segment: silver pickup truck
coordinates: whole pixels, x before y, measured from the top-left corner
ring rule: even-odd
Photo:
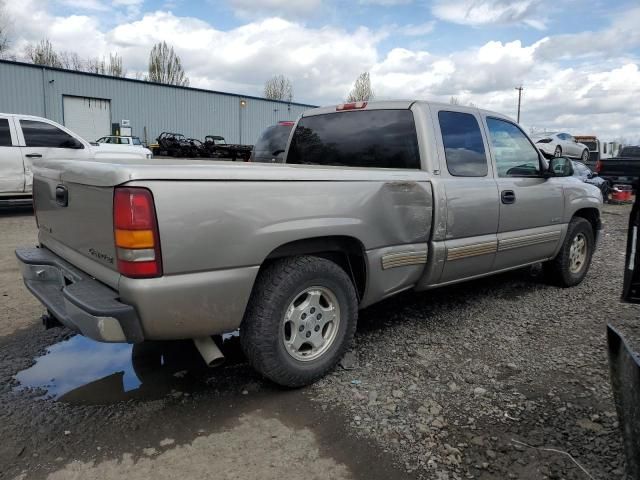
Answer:
[[[298,386],[311,383],[332,368],[348,348],[355,332],[358,310],[405,290],[425,290],[542,262],[549,280],[564,288],[580,283],[587,273],[600,228],[601,194],[597,188],[572,177],[571,161],[560,157],[547,162],[517,124],[503,115],[478,109],[416,101],[391,101],[347,104],[311,110],[300,117],[292,131],[283,164],[235,164],[193,160],[81,161],[54,160],[34,162],[34,194],[40,246],[17,249],[26,286],[59,322],[97,341],[132,342],[192,338],[209,365],[221,360],[215,337],[239,328],[241,345],[250,363],[265,376],[281,385]]]

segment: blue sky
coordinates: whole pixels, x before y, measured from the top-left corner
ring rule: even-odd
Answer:
[[[144,74],[151,45],[161,40],[175,46],[193,86],[260,96],[266,79],[280,73],[292,79],[295,101],[325,105],[342,101],[359,73],[369,70],[377,98],[415,98],[448,101],[453,95],[461,101],[515,116],[516,102],[515,85],[524,84],[522,124],[531,129],[562,129],[577,133],[596,133],[606,137],[640,137],[640,120],[634,100],[640,96],[640,11],[639,1],[519,0],[207,0],[198,2],[182,0],[2,0],[10,27],[12,51],[20,60],[27,46],[47,37],[59,51],[76,51],[82,58],[119,53],[130,76]]]

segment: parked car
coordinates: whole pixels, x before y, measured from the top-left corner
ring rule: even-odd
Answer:
[[[34,116],[0,113],[0,206],[27,204],[31,204],[32,182],[32,160],[37,159],[46,159],[63,158],[71,160],[91,160],[107,157],[113,160],[124,159],[142,159],[151,157],[151,153],[148,149],[130,146],[103,144],[90,144],[76,134],[53,121],[43,118]]]
[[[588,146],[577,141],[574,137],[567,133],[557,132],[559,133],[541,133],[533,135],[532,137],[536,145],[545,156],[549,158],[562,156],[575,159],[579,159],[586,164],[589,160],[590,155]]]
[[[80,170],[69,160],[52,160],[35,163],[35,213],[39,227],[39,246],[17,249],[26,286],[61,323],[100,342],[132,342],[192,338],[207,364],[218,364],[222,355],[212,337],[240,329],[240,341],[245,355],[256,370],[280,385],[296,387],[315,381],[333,368],[349,347],[356,328],[358,310],[408,289],[421,291],[543,262],[548,280],[564,288],[579,284],[586,276],[599,233],[602,197],[595,187],[572,179],[572,163],[565,158],[554,158],[547,163],[515,121],[503,115],[474,108],[417,101],[356,102],[306,111],[297,121],[288,144],[285,165],[231,165],[183,161],[139,165],[134,162],[87,162]]]
[[[595,170],[601,177],[607,179],[611,184],[632,185],[636,182],[636,177],[640,176],[640,146],[626,146],[620,149],[618,157],[606,158],[601,159],[597,164]]]
[[[190,141],[186,139],[183,134],[170,132],[162,132],[157,139],[157,143],[153,147],[153,154],[160,156],[185,157],[190,157],[193,147]]]
[[[145,147],[138,136],[120,136],[112,135],[99,138],[95,143],[104,143],[118,145],[136,146],[141,147]]]
[[[281,121],[276,124],[271,126],[264,130],[256,142],[250,157],[249,161],[259,163],[284,163],[284,154],[290,134],[295,122],[291,121]]]
[[[580,161],[572,161],[574,174],[573,175],[584,182],[598,187],[602,194],[604,200],[606,200],[611,189],[611,185],[609,181],[599,176],[598,173],[592,171],[590,168]]]
[[[203,143],[204,149],[207,151],[210,158],[225,158],[230,159],[233,161],[239,160],[244,161],[248,161],[250,157],[253,145],[228,144],[224,137],[216,135],[207,135]]]

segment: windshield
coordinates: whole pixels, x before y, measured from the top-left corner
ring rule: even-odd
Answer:
[[[275,125],[268,128],[264,131],[256,142],[254,148],[254,156],[252,161],[257,162],[269,163],[281,160],[293,125]],[[278,152],[277,156],[274,152]]]

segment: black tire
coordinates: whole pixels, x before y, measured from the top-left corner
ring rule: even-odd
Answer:
[[[545,275],[549,282],[558,286],[565,288],[575,286],[581,283],[585,277],[589,269],[594,250],[595,244],[594,234],[591,223],[584,218],[574,217],[569,224],[566,236],[562,246],[557,256],[552,260],[545,262],[544,267]],[[578,271],[571,271],[571,247],[575,238],[581,234],[586,241],[586,257]]]
[[[554,154],[553,156],[557,158],[562,156],[562,149],[558,144],[555,149]]]
[[[586,164],[588,162],[589,158],[589,152],[586,148],[582,153],[581,158],[582,162]]]
[[[343,269],[334,263],[323,258],[311,256],[298,256],[275,261],[260,272],[252,293],[240,330],[240,340],[242,349],[250,364],[265,377],[282,386],[289,387],[300,387],[312,383],[333,369],[349,347],[356,329],[358,310],[358,303],[355,288],[350,278]],[[340,310],[339,320],[335,336],[327,348],[319,357],[312,360],[300,361],[290,354],[285,346],[285,335],[284,320],[288,307],[306,289],[311,287],[322,287],[330,290],[334,295]]]

